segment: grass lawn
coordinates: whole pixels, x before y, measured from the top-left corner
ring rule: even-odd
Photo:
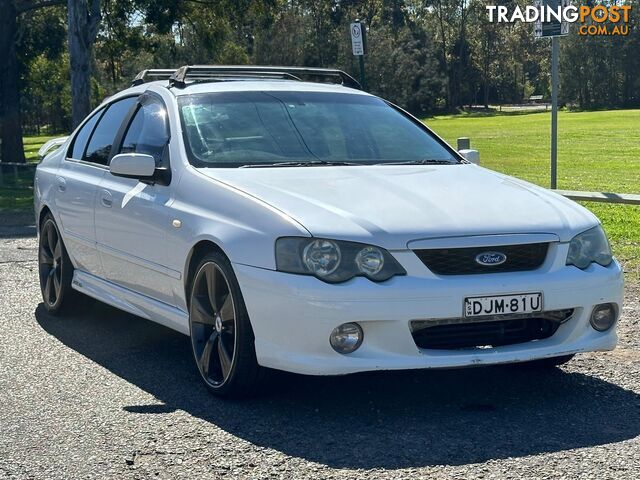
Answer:
[[[18,188],[3,186],[0,189],[0,214],[4,211],[12,211],[17,210],[21,211],[33,208],[33,192],[31,188]]]
[[[32,209],[33,203],[33,193],[32,189],[33,179],[33,169],[28,169],[20,168],[17,179],[13,172],[13,167],[5,167],[6,169],[3,175],[3,184],[0,188],[0,212],[4,211],[22,211]],[[28,163],[36,163],[38,159],[37,151],[47,141],[56,136],[28,136],[23,139],[24,143],[25,155]]]
[[[27,162],[38,162],[39,158],[37,153],[40,147],[48,140],[62,136],[63,135],[57,135],[55,136],[28,136],[23,138],[24,147],[25,155]]]
[[[624,193],[640,193],[640,110],[620,110],[616,111],[582,112],[560,112],[558,120],[558,188],[562,189]],[[472,148],[479,150],[482,165],[532,182],[548,188],[550,180],[550,112],[492,115],[474,114],[432,117],[424,119],[425,123],[455,147],[457,137],[470,137]],[[640,206],[603,204],[584,202],[585,206],[593,211],[601,220],[612,242],[615,253],[632,277],[640,278]]]

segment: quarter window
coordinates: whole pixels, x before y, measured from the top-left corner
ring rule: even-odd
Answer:
[[[162,165],[164,155],[169,139],[169,131],[167,123],[167,115],[166,108],[159,101],[151,99],[146,99],[135,115],[128,129],[123,142],[120,153],[140,153],[153,156],[158,166]]]
[[[125,117],[136,101],[136,97],[129,97],[111,104],[98,123],[91,137],[83,159],[90,162],[107,165],[112,145],[116,135]]]

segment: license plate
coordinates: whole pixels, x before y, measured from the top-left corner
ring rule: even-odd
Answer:
[[[542,293],[531,293],[529,294],[521,294],[497,296],[471,297],[465,299],[464,306],[464,317],[470,317],[506,314],[517,314],[538,312],[542,310]]]

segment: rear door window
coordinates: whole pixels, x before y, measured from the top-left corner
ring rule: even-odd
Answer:
[[[124,99],[117,101],[110,105],[107,110],[99,121],[92,135],[83,158],[86,161],[103,165],[107,165],[112,146],[117,133],[123,121],[131,108],[135,105],[137,97],[129,97]]]
[[[77,160],[81,160],[85,151],[89,137],[99,119],[104,111],[104,109],[101,109],[88,120],[82,127],[77,134],[74,140],[69,157]]]

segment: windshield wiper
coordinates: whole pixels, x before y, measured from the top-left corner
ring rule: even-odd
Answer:
[[[444,160],[428,159],[422,159],[420,160],[394,161],[378,163],[374,165],[443,165],[456,164],[456,162]]]
[[[296,167],[319,166],[356,166],[365,165],[362,163],[339,161],[315,160],[311,160],[309,161],[292,161],[272,163],[249,164],[240,166],[239,168],[256,168],[279,167]]]

